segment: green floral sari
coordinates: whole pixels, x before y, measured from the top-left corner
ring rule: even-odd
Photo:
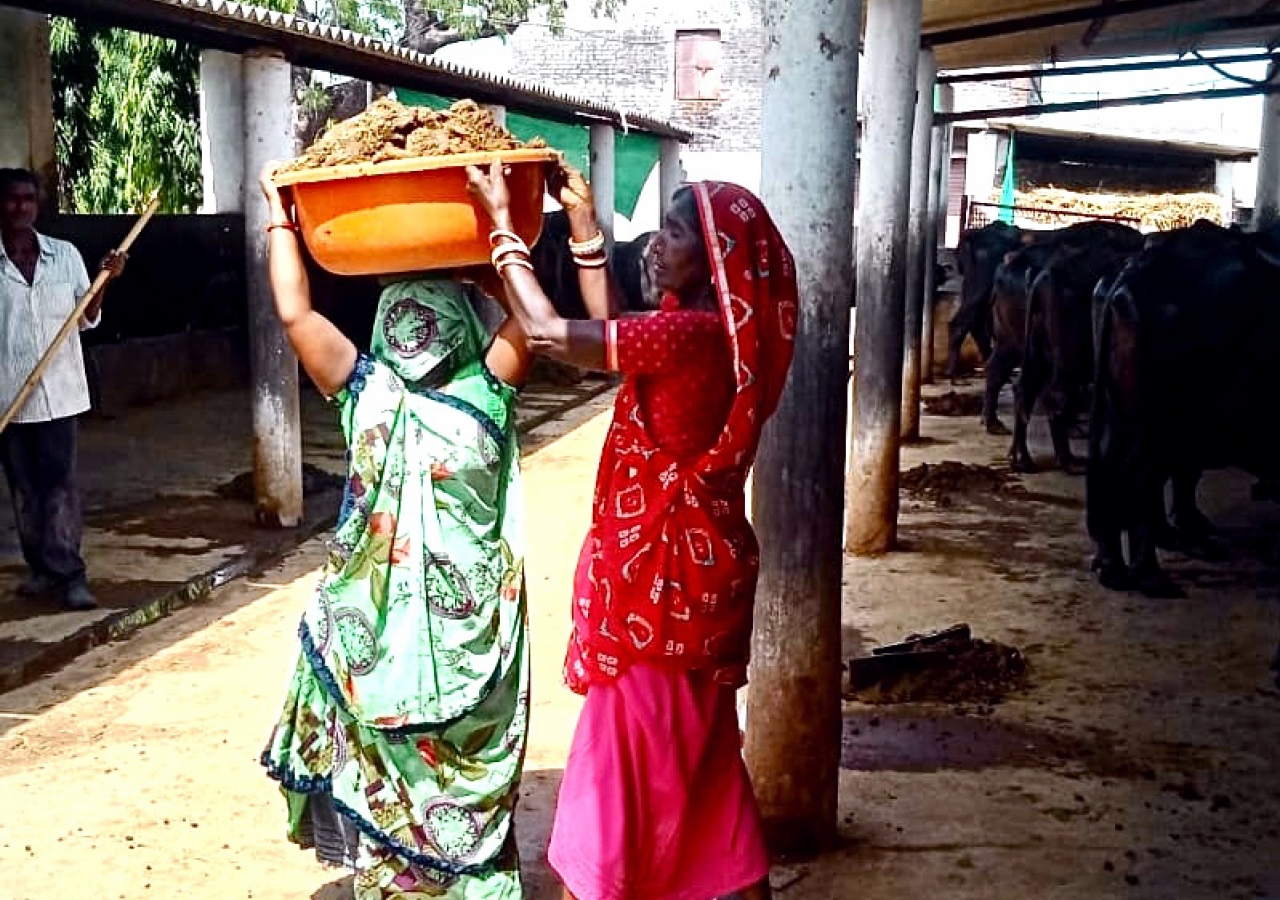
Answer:
[[[527,731],[529,668],[513,389],[494,378],[483,364],[485,332],[459,287],[452,282],[428,280],[392,284],[381,295],[370,356],[361,356],[347,387],[335,397],[349,450],[349,476],[339,523],[319,589],[298,629],[302,647],[284,709],[262,759],[269,773],[281,783],[289,803],[291,840],[315,848],[323,860],[355,868],[357,900],[440,897],[486,900],[521,897],[512,823]]]

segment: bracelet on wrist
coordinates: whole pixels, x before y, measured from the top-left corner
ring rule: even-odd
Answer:
[[[594,236],[585,241],[579,242],[575,241],[571,238],[567,241],[571,254],[576,257],[585,256],[591,256],[599,253],[603,251],[605,247],[605,239],[603,233],[598,229]]]

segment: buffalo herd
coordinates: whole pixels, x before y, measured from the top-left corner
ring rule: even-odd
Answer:
[[[1093,566],[1103,586],[1159,597],[1180,596],[1180,588],[1159,566],[1157,548],[1210,555],[1221,549],[1196,501],[1197,483],[1205,470],[1235,466],[1256,477],[1255,498],[1277,499],[1280,472],[1280,292],[1280,226],[1255,232],[1200,221],[1187,228],[1148,235],[1112,221],[1089,221],[1054,230],[1027,231],[1000,222],[964,232],[956,252],[963,283],[959,305],[949,325],[948,375],[955,376],[961,344],[972,335],[986,361],[982,425],[993,434],[1010,433],[997,416],[998,395],[1018,369],[1009,460],[1015,471],[1035,470],[1026,442],[1027,424],[1038,407],[1048,418],[1056,466],[1070,472],[1081,468],[1070,447],[1071,432],[1087,411],[1088,458],[1084,463],[1088,533],[1095,547]]]

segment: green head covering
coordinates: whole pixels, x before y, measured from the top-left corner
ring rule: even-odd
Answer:
[[[448,278],[439,277],[398,282],[385,287],[381,295],[371,342],[372,355],[389,367],[408,385],[418,384],[428,380],[438,384],[464,365],[479,358],[484,346],[485,331],[461,284]]]

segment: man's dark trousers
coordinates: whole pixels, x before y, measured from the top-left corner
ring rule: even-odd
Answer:
[[[0,434],[0,457],[13,501],[22,550],[32,574],[49,582],[51,588],[62,589],[84,581],[86,569],[80,550],[83,524],[81,502],[76,483],[77,418],[69,417],[45,422],[11,423]]]

